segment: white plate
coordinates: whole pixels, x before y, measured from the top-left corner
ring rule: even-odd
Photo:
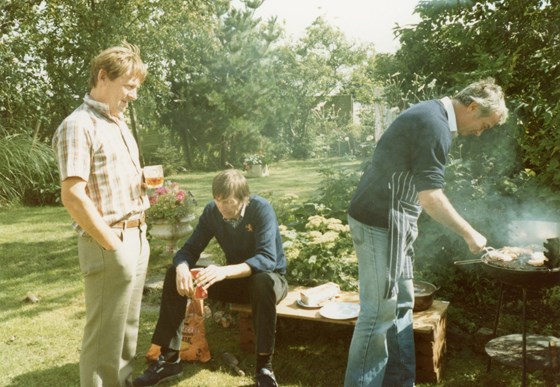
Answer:
[[[321,316],[325,317],[325,318],[341,320],[354,318],[358,316],[360,309],[360,305],[356,303],[344,302],[333,302],[321,308],[319,312]]]
[[[301,307],[307,309],[318,309],[324,306],[326,302],[328,302],[331,300],[328,300],[322,303],[315,305],[311,305],[304,303],[301,299],[297,299],[296,303]]]

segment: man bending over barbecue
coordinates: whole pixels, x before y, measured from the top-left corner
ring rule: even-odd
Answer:
[[[414,297],[412,245],[417,235],[417,220],[422,209],[430,216],[463,237],[470,250],[475,254],[486,246],[486,239],[458,214],[443,192],[444,182],[444,170],[453,137],[457,134],[464,136],[479,136],[486,130],[505,121],[508,114],[501,88],[490,78],[469,85],[452,98],[446,97],[418,103],[401,113],[383,134],[375,149],[370,167],[365,171],[349,206],[348,221],[358,260],[359,270],[360,312],[352,339],[346,373],[345,386],[388,386],[409,387],[415,384],[415,358],[412,321]]]

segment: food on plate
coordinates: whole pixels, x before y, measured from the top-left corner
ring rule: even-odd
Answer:
[[[305,304],[310,306],[315,305],[319,305],[324,302],[337,296],[340,292],[340,286],[332,282],[329,282],[322,285],[311,288],[305,290],[300,292],[300,296],[301,302]]]

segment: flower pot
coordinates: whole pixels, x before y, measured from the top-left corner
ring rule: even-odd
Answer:
[[[163,219],[150,222],[149,234],[154,238],[166,241],[167,245],[167,250],[169,253],[173,253],[175,249],[177,241],[192,232],[193,228],[190,222],[196,217],[192,214],[182,219],[177,223],[171,223]]]
[[[248,165],[247,168],[247,177],[260,177],[269,176],[269,172],[268,167],[267,165],[256,164],[254,165]]]

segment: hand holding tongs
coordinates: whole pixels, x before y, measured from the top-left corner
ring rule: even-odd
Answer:
[[[464,260],[458,261],[454,261],[454,264],[457,265],[464,265],[477,263],[481,263],[483,262],[482,258],[478,258],[476,259]],[[490,252],[496,250],[492,247],[488,246],[482,249],[484,252],[483,256],[489,254]]]

